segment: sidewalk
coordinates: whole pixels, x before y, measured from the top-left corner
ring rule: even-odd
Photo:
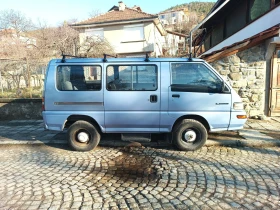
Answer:
[[[280,146],[280,118],[272,118],[268,120],[257,120],[249,119],[243,129],[238,131],[227,131],[214,133],[210,133],[205,146],[237,146],[260,147]],[[67,144],[67,136],[65,131],[63,132],[48,131],[44,130],[43,121],[41,120],[14,120],[10,121],[0,121],[0,145],[19,144]],[[100,146],[124,146],[130,143],[119,140],[110,134],[103,137],[100,143]],[[163,139],[154,140],[148,143],[141,143],[145,146],[156,147],[163,147],[170,146],[169,142],[161,137]]]

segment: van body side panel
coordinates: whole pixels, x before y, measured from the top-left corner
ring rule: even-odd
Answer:
[[[75,112],[71,111],[58,111],[60,112],[54,111],[44,111],[43,114],[43,118],[45,123],[47,127],[47,129],[52,130],[62,131],[64,127],[68,117],[72,115],[88,116],[94,119],[99,125],[102,132],[105,132],[103,124],[101,124],[104,120],[104,114],[103,114],[99,111],[79,111]]]
[[[42,116],[43,114],[43,119],[45,124],[45,128],[49,130],[62,131],[64,127],[66,120],[68,116],[64,116],[59,114],[60,115],[56,115],[59,113],[55,112],[43,111]]]
[[[246,115],[245,110],[233,110],[233,104],[242,102],[238,95],[211,66],[201,59],[171,58],[149,58],[149,62],[144,61],[144,58],[108,58],[105,63],[102,59],[87,59],[76,58],[63,60],[59,59],[50,61],[46,74],[46,78],[44,87],[45,109],[42,113],[46,129],[59,131],[63,130],[68,118],[74,115],[73,120],[86,119],[84,115],[93,119],[99,124],[102,133],[148,133],[171,132],[174,124],[179,118],[191,115],[202,117],[208,122],[211,131],[233,130],[242,128],[247,119],[238,119],[236,115]],[[85,84],[76,82],[84,76]],[[80,74],[82,69],[84,74]],[[202,77],[197,79],[197,75]]]
[[[179,112],[175,111],[177,112],[170,112],[167,114],[163,114],[161,123],[162,121],[161,131],[164,132],[171,132],[172,130],[172,128],[177,119],[178,119],[183,116],[187,116],[190,115],[202,117],[207,121],[210,127],[210,131],[221,131],[228,130],[228,127],[213,127],[213,125],[217,119],[213,113],[214,112],[204,112],[192,111],[194,112],[188,111],[183,111]]]
[[[106,132],[109,133],[139,133],[143,132],[148,133],[158,133],[159,131],[159,115],[157,111],[140,111],[136,110],[132,111],[133,110],[127,111],[128,110],[116,111],[107,111],[107,109],[105,114],[106,126]]]
[[[233,130],[242,129],[247,119],[239,119],[238,120],[237,115],[246,115],[246,112],[244,111],[235,111],[237,110],[231,112],[231,119],[230,124],[228,128],[228,130]]]
[[[149,62],[147,63],[120,63],[122,64],[114,63],[104,64],[104,70],[113,66],[117,66],[121,65],[126,67],[132,65],[134,66],[139,65],[154,65],[157,70],[157,77],[155,81],[157,85],[156,90],[145,90],[143,87],[143,90],[123,90],[120,88],[116,90],[112,90],[107,87],[104,91],[105,122],[106,126],[106,133],[137,133],[141,132],[152,133],[159,133],[159,124],[160,102],[160,88],[159,84],[160,76],[160,66],[156,63]],[[126,73],[126,69],[118,73],[114,73],[114,77],[126,78],[122,75]],[[137,85],[137,83],[133,81],[133,85]],[[106,82],[109,84],[108,77]]]
[[[161,94],[161,101],[160,120],[160,132],[171,132],[172,126],[175,121],[172,119],[170,117],[168,113],[168,92],[170,85],[170,79],[169,62],[161,62],[161,78],[160,82]]]
[[[48,75],[47,84],[45,87],[45,112],[44,110],[43,115],[47,128],[57,130],[62,130],[66,121],[69,116],[74,115],[80,115],[89,116],[95,120],[99,124],[101,128],[104,127],[104,110],[103,89],[95,91],[64,90],[62,91],[58,90],[57,85],[57,65],[51,65],[48,70]],[[59,66],[68,65],[78,65],[76,64],[59,64]],[[82,66],[83,64],[78,63]]]
[[[231,113],[231,119],[230,124],[228,128],[228,130],[233,130],[242,129],[247,119],[239,119],[238,120],[237,115],[246,115],[246,112],[243,110],[235,110],[232,108]],[[241,98],[240,97],[236,92],[235,90],[232,90],[232,106],[233,108],[233,104],[236,102],[242,102]]]
[[[121,91],[105,91],[105,116],[106,132],[131,132],[135,131],[140,132],[159,132],[159,101],[156,103],[150,103],[150,95],[156,95],[160,96],[158,92],[153,92],[147,91],[143,92]]]
[[[207,120],[211,130],[225,130],[228,128],[230,120],[231,100],[231,93],[222,93],[218,91],[214,91],[219,82],[222,83],[222,80],[217,73],[210,69],[202,63],[173,63],[170,64],[171,83],[175,84],[175,88],[169,87],[168,94],[168,112],[172,121],[177,119],[182,116],[187,115],[197,115],[202,117]],[[206,78],[212,76],[214,81],[212,83]],[[202,78],[197,78],[198,76],[202,76]],[[200,69],[202,73],[198,73]]]
[[[197,115],[201,116],[207,120],[210,126],[210,129],[223,128],[228,128],[230,120],[230,116],[231,96],[230,94],[218,94],[198,93],[194,93],[190,92],[186,93],[178,92],[173,92],[169,91],[169,114],[173,118],[177,118],[184,115]],[[171,96],[175,94],[180,95],[180,98],[175,98]]]

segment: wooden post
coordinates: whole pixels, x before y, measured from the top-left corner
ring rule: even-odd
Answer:
[[[32,98],[32,95],[31,82],[30,70],[28,58],[26,58],[27,71],[28,77],[28,85],[29,93],[29,97]]]

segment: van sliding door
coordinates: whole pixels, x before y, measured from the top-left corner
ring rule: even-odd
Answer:
[[[138,63],[125,63],[115,63],[105,64],[106,77],[105,81],[106,85],[104,93],[105,121],[106,132],[130,132],[134,133],[145,132],[159,132],[159,113],[160,107],[159,66],[149,62],[148,64]]]

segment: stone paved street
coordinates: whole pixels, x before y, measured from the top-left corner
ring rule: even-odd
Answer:
[[[1,145],[0,150],[0,209],[83,209],[214,209],[280,209],[280,148],[254,148],[246,147],[238,148],[220,147],[216,146],[203,148],[195,152],[181,152],[173,150],[146,148],[99,147],[94,151],[82,153],[70,151],[68,147],[58,147],[42,145]]]
[[[258,120],[248,120],[243,129],[238,131],[231,131],[217,132],[209,134],[208,139],[206,142],[205,146],[238,146],[271,147],[276,146],[280,146],[280,118],[275,118],[266,121]],[[14,120],[10,121],[0,121],[0,145],[21,144],[67,144],[67,137],[65,129],[64,132],[44,130],[43,120]],[[99,146],[124,146],[128,144],[128,142],[124,142],[112,135],[105,136],[103,135]],[[142,143],[146,146],[155,147],[170,146],[170,143],[166,139],[161,137],[156,137],[152,142]],[[271,138],[271,133],[273,134]]]

